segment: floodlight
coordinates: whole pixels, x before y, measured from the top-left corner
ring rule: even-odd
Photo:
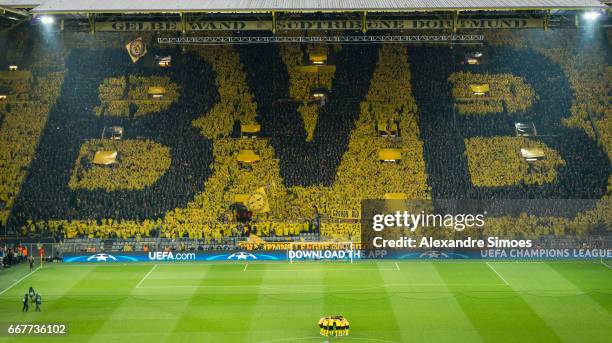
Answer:
[[[51,16],[47,16],[45,15],[40,18],[41,23],[45,25],[49,25],[54,23],[55,21],[53,17]]]
[[[584,19],[591,21],[593,21],[597,19],[601,16],[601,12],[595,11],[588,11],[590,12],[585,12],[583,15]]]

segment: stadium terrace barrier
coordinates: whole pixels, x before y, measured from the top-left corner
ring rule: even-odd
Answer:
[[[238,36],[205,36],[183,37],[159,37],[157,41],[160,44],[179,44],[202,45],[227,44],[262,43],[378,43],[417,43],[440,42],[456,42],[481,43],[484,39],[484,35],[477,35],[458,34],[454,35],[406,35],[390,36],[386,35],[362,36],[308,36],[304,37],[300,36],[250,36],[246,37]]]

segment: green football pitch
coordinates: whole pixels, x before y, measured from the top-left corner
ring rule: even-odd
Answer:
[[[0,272],[0,323],[35,322],[68,324],[69,335],[60,338],[38,337],[0,337],[1,342],[43,341],[48,342],[299,342],[323,342],[316,324],[321,316],[342,314],[351,322],[350,337],[335,338],[331,342],[492,342],[612,342],[612,269],[599,261],[557,262],[446,261],[426,262],[386,261],[369,262],[303,262],[295,263],[233,262],[223,263],[49,264],[31,273],[23,265]],[[21,300],[30,285],[43,296],[42,312],[21,313]]]

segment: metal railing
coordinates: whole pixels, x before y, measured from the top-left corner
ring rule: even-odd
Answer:
[[[426,43],[437,42],[460,43],[482,43],[484,40],[484,35],[468,34],[455,34],[453,35],[382,35],[360,36],[317,36],[309,37],[299,36],[295,37],[287,36],[250,36],[246,37],[234,36],[205,36],[183,37],[162,37],[158,38],[158,44],[203,45],[240,44],[283,43],[369,43]]]

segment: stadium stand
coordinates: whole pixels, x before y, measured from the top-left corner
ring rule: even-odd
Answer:
[[[89,35],[69,32],[58,35],[54,50],[45,48],[44,34],[20,28],[2,58],[3,67],[19,61],[19,71],[2,71],[0,89],[8,98],[2,105],[0,147],[3,151],[1,184],[2,224],[8,231],[30,234],[48,232],[60,237],[93,239],[154,237],[168,239],[193,238],[212,245],[228,237],[244,238],[250,234],[278,239],[310,239],[319,234],[338,240],[357,240],[361,199],[396,197],[411,199],[445,198],[514,199],[553,198],[566,199],[608,199],[610,190],[611,125],[606,97],[610,87],[603,80],[610,75],[600,43],[579,50],[579,31],[549,31],[545,44],[538,44],[542,32],[487,33],[482,63],[475,65],[458,63],[474,50],[474,46],[334,45],[307,44],[167,47],[156,46],[150,34],[141,34],[151,50],[139,63],[131,63],[123,45],[137,36],[131,33]],[[605,202],[575,219],[555,218],[555,233],[595,232],[610,219]],[[544,223],[528,218],[501,218],[490,230],[511,236],[528,235]],[[539,134],[534,137],[516,137],[515,123],[532,122]],[[112,166],[94,164],[97,152],[118,153]],[[529,162],[518,154],[522,148],[543,152],[544,160]],[[122,127],[122,139],[114,141],[101,136],[108,127]],[[152,56],[172,56],[172,66],[161,69]],[[242,138],[241,127],[261,127],[255,138]],[[486,97],[475,100],[472,85],[487,85]],[[521,223],[512,229],[507,228],[512,221]],[[316,32],[288,34],[325,34]]]
[[[66,77],[61,89],[63,94],[49,115],[49,123],[41,138],[38,148],[38,157],[31,166],[28,180],[21,191],[24,201],[17,205],[20,209],[15,211],[17,221],[24,220],[18,213],[39,220],[44,218],[79,219],[129,218],[138,221],[148,218],[155,219],[167,210],[184,206],[208,176],[211,159],[211,145],[190,122],[200,114],[216,103],[217,93],[213,86],[211,69],[205,64],[198,65],[198,60],[186,55],[177,54],[176,59],[184,68],[170,73],[175,81],[181,88],[181,96],[194,100],[176,103],[167,109],[152,115],[134,117],[95,116],[95,107],[99,106],[98,89],[106,78],[129,74],[155,76],[169,71],[129,64],[129,58],[122,50],[106,48],[94,50],[78,48],[66,58],[67,70]],[[104,128],[115,125],[124,127],[123,140],[148,139],[169,148],[171,157],[170,166],[155,184],[140,191],[126,189],[115,192],[78,190],[72,191],[69,186],[70,177],[85,139],[100,139]],[[73,45],[86,46],[93,43],[85,36],[76,35]],[[145,166],[155,162],[151,160],[140,165]],[[45,188],[49,192],[39,192]]]

